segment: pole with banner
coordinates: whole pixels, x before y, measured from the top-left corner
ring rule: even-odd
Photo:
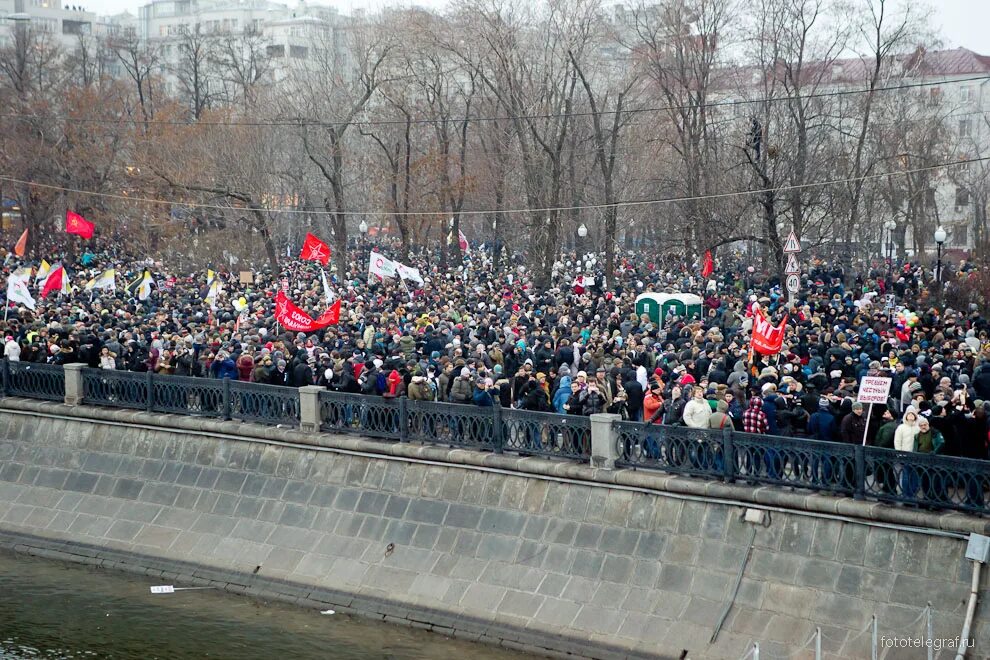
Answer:
[[[866,444],[873,404],[887,405],[892,379],[878,374],[882,373],[877,370],[870,370],[867,375],[861,381],[857,396],[857,402],[869,405],[862,445]]]
[[[792,229],[783,247],[783,253],[788,256],[785,268],[785,286],[788,293],[788,307],[793,307],[796,296],[800,288],[800,277],[801,269],[796,256],[802,251],[800,241]]]

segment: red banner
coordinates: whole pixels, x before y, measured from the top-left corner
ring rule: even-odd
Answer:
[[[710,250],[706,252],[704,258],[703,267],[701,273],[702,278],[706,278],[713,273],[714,269],[714,265],[712,255]]]
[[[341,304],[339,299],[325,312],[315,320],[299,308],[287,298],[284,292],[280,291],[277,295],[275,316],[277,321],[287,329],[296,332],[309,332],[321,329],[339,323]]]
[[[762,311],[757,309],[753,319],[752,340],[752,348],[757,352],[764,355],[775,355],[781,351],[788,315],[784,316],[779,326],[775,326],[764,316]]]
[[[304,260],[311,260],[318,261],[325,266],[328,263],[331,252],[329,246],[311,233],[307,233],[301,251],[300,258]]]
[[[80,215],[70,210],[66,210],[66,233],[78,235],[85,239],[92,238],[95,228],[95,224],[88,221]]]

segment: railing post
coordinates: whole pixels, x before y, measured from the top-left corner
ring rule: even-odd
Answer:
[[[730,483],[734,481],[736,464],[733,437],[733,429],[731,427],[722,429],[723,469],[723,478],[726,483]]]
[[[222,420],[230,420],[232,417],[231,390],[231,378],[222,378]]]
[[[319,432],[321,424],[319,395],[326,389],[317,385],[299,387],[300,406],[299,410],[300,431],[314,433]]]
[[[503,453],[504,444],[503,435],[503,431],[502,410],[500,405],[496,403],[493,407],[493,447],[494,453],[500,454]]]
[[[64,403],[68,405],[81,405],[83,401],[84,393],[82,368],[86,365],[80,363],[70,363],[64,365],[64,380],[65,384],[64,399]]]
[[[405,395],[398,399],[399,411],[399,438],[400,442],[409,442],[409,420],[408,399]]]
[[[855,444],[854,462],[855,472],[854,495],[854,499],[861,500],[865,499],[866,485],[866,471],[865,448],[862,444]]]
[[[0,366],[0,379],[2,379],[2,391],[0,394],[5,397],[9,395],[10,389],[10,373],[9,360],[4,357]]]
[[[619,458],[617,445],[618,435],[613,426],[613,422],[621,420],[621,416],[616,414],[600,413],[590,415],[591,433],[591,452],[590,463],[592,467],[608,470],[614,469],[616,462]]]
[[[151,371],[147,371],[145,378],[145,395],[146,411],[151,413],[154,409],[154,386],[153,379],[155,374]]]

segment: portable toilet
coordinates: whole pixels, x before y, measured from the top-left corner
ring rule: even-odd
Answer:
[[[683,318],[701,318],[703,301],[698,295],[686,293],[660,293],[648,292],[639,295],[635,302],[635,311],[638,316],[645,314],[657,325],[661,326],[670,309],[675,316]]]

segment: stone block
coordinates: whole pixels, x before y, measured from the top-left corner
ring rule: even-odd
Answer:
[[[445,502],[426,500],[412,500],[406,512],[405,519],[411,521],[438,525],[442,524],[449,505]]]
[[[870,618],[875,610],[874,604],[861,599],[833,593],[818,592],[817,603],[814,608],[815,620],[827,624],[832,624],[856,631],[863,630],[869,622]]]
[[[310,501],[311,504],[327,509],[332,508],[338,493],[338,488],[334,486],[322,484],[317,484],[314,488]]]
[[[677,530],[679,534],[687,536],[699,536],[700,534],[706,511],[706,505],[702,503],[693,501],[685,501],[682,506],[678,522]]]
[[[666,544],[666,549],[660,558],[663,563],[670,562],[679,564],[688,565],[694,564],[697,559],[701,545],[700,539],[686,536],[681,536],[677,535],[668,537]]]
[[[514,562],[519,565],[527,566],[537,568],[542,565],[544,556],[549,549],[549,546],[535,541],[525,539],[520,541],[518,552]]]
[[[713,541],[704,541],[701,545],[696,564],[701,567],[728,572],[737,571],[742,562],[747,551],[745,547],[739,547]]]
[[[798,517],[788,517],[779,523],[782,527],[781,539],[779,548],[781,552],[803,556],[808,555],[811,548],[815,532],[815,526],[806,519]]]
[[[145,523],[150,523],[154,521],[162,510],[162,506],[137,502],[127,502],[122,504],[116,516],[120,519],[128,520]]]
[[[220,469],[212,467],[203,467],[197,480],[195,485],[197,488],[210,489],[214,488],[221,472]]]
[[[570,521],[564,521],[557,518],[550,518],[544,538],[545,542],[566,545],[571,545],[574,541],[578,527],[577,523]]]
[[[728,521],[733,512],[729,507],[716,505],[713,505],[708,507],[701,530],[701,536],[707,539],[718,540],[722,540],[725,536],[728,525]]]
[[[552,598],[558,598],[563,592],[570,578],[568,575],[550,572],[545,574],[537,589],[537,593]]]
[[[766,632],[770,622],[774,615],[772,612],[763,611],[746,607],[734,607],[726,623],[727,629],[740,634],[762,639],[766,637]]]
[[[970,562],[963,559],[964,555],[966,542],[961,540],[942,537],[931,537],[928,541],[928,551],[925,572],[925,577],[953,581],[957,579],[960,564],[963,564],[967,572],[972,570]]]
[[[416,527],[412,541],[412,545],[419,548],[432,549],[439,535],[440,527],[435,525],[421,524]]]
[[[552,598],[546,598],[534,618],[543,624],[550,626],[555,626],[563,628],[572,626],[574,621],[581,609],[581,605],[572,601]]]
[[[870,528],[865,525],[848,523],[842,525],[839,543],[836,552],[836,560],[845,564],[864,565],[867,539]]]
[[[695,570],[687,566],[669,563],[664,563],[661,567],[659,579],[657,585],[659,589],[665,592],[671,592],[690,593]]]
[[[498,612],[531,619],[541,607],[546,599],[544,596],[512,590],[507,592],[497,607]]]
[[[715,625],[724,607],[723,603],[695,596],[692,596],[683,614],[682,621],[710,628]]]
[[[528,485],[531,480],[523,477],[510,476],[504,478],[505,483],[501,491],[501,495],[498,502],[499,507],[508,509],[517,510],[522,509],[524,496]],[[490,479],[499,475],[489,475]]]
[[[604,556],[596,550],[574,550],[573,563],[569,571],[574,575],[597,580],[601,573],[604,560]]]
[[[355,508],[361,494],[361,491],[351,488],[341,488],[338,493],[333,505],[335,509],[342,511],[353,511]]]
[[[569,520],[583,520],[587,515],[591,489],[587,487],[570,486],[564,490],[562,509],[561,513],[563,517]]]
[[[889,597],[890,602],[923,609],[928,601],[932,602],[934,608],[938,611],[959,611],[965,609],[969,593],[969,587],[961,584],[947,584],[941,581],[901,574],[897,574],[894,578]]]
[[[451,503],[443,522],[445,526],[468,529],[475,529],[478,525],[484,510],[480,507],[465,504]],[[389,507],[386,508],[386,515],[392,505],[392,498],[390,498]]]
[[[92,473],[80,472],[76,471],[71,473],[68,477],[64,485],[64,489],[84,493],[92,493],[98,480],[98,475]]]
[[[617,633],[625,616],[616,609],[606,609],[585,604],[574,620],[573,626],[583,631],[608,635],[613,635]]]
[[[370,541],[381,541],[384,537],[388,529],[389,521],[383,518],[368,516],[365,520],[358,533],[358,537]]]
[[[175,483],[185,486],[194,487],[196,486],[201,476],[203,471],[202,467],[190,464],[182,464],[175,478]],[[261,477],[255,477],[258,479],[264,479]]]
[[[636,560],[634,564],[633,573],[629,584],[637,585],[645,588],[652,589],[656,584],[660,574],[661,566],[660,562],[656,560]]]
[[[717,601],[726,601],[730,595],[729,591],[731,588],[730,583],[734,585],[734,575],[730,578],[729,574],[703,570],[696,570],[691,587],[691,594],[704,598]]]
[[[214,487],[215,489],[232,493],[239,493],[246,479],[246,473],[227,470],[222,470]]]
[[[466,471],[457,469],[445,470],[441,484],[439,499],[452,502],[457,500],[465,482]]]
[[[765,639],[782,643],[792,649],[804,647],[811,638],[815,631],[815,626],[811,621],[786,614],[776,614],[771,621],[766,632]]]
[[[902,531],[897,533],[895,544],[892,568],[897,573],[921,576],[925,574],[928,551],[928,537],[920,534]]]
[[[422,497],[430,499],[440,499],[443,485],[448,469],[443,466],[432,466],[427,466],[426,471],[419,494]]]
[[[646,530],[651,528],[655,509],[655,504],[657,497],[643,493],[633,493],[629,511],[628,526],[633,529]]]
[[[526,517],[526,524],[521,534],[523,538],[534,540],[539,540],[543,538],[549,523],[549,519],[542,517],[530,515]]]
[[[834,590],[840,571],[841,565],[837,563],[818,559],[801,559],[796,580],[797,584],[826,591]]]
[[[483,513],[479,526],[479,530],[483,533],[494,533],[515,536],[519,536],[524,528],[526,521],[526,516],[520,512],[494,509],[488,509]]]
[[[633,560],[628,557],[613,555],[606,555],[604,564],[602,570],[601,578],[606,581],[621,583],[628,583],[632,575],[634,564]]]
[[[886,570],[891,567],[894,555],[897,532],[889,529],[873,527],[869,529],[866,540],[864,566],[871,568],[878,568]]]
[[[461,606],[469,610],[485,612],[489,616],[494,603],[500,603],[504,597],[507,590],[505,588],[489,585],[475,583],[468,586],[460,602]]]
[[[410,544],[416,529],[415,523],[405,521],[393,520],[390,522],[383,540],[396,545],[406,545]]]
[[[239,518],[245,518],[252,519],[258,516],[263,506],[264,501],[255,497],[241,497],[237,502],[233,515]]]
[[[158,483],[146,483],[140,494],[140,500],[165,506],[170,506],[174,504],[178,495],[179,491],[178,487],[172,484]],[[123,480],[118,480],[118,483]]]
[[[355,507],[357,512],[378,516],[382,515],[389,500],[389,496],[383,493],[370,491],[362,493]]]
[[[609,490],[608,493],[604,515],[604,520],[605,524],[619,527],[625,527],[628,522],[629,514],[632,502],[632,492],[623,490]]]
[[[238,495],[231,493],[219,492],[217,499],[213,507],[212,512],[216,514],[232,516],[236,510],[240,499]]]
[[[599,525],[583,523],[579,525],[574,543],[575,547],[592,548],[596,548],[603,533],[603,528]]]
[[[766,596],[764,602],[764,607],[767,612],[785,614],[801,618],[810,618],[817,604],[817,593],[813,590],[792,585],[770,582],[766,584]]]
[[[203,513],[197,519],[192,527],[192,531],[203,533],[215,534],[221,536],[227,536],[232,532],[239,521],[229,516],[224,516],[208,513]]]
[[[625,529],[614,527],[606,527],[600,540],[598,547],[600,551],[618,555],[622,555],[629,556],[633,555],[639,542],[640,532],[633,530]]]
[[[118,478],[113,489],[113,496],[116,498],[136,500],[145,484],[141,481],[128,478]]]
[[[757,548],[753,550],[747,569],[747,574],[758,578],[789,583],[793,583],[796,578],[799,566],[803,561],[797,556],[780,554],[764,549]]]
[[[516,556],[520,542],[517,538],[504,536],[492,535],[486,535],[482,537],[475,556],[481,559],[494,560],[507,562]]]
[[[129,542],[133,542],[134,538],[143,527],[141,523],[123,520],[117,520],[111,524],[106,533],[107,538],[120,541]]]

